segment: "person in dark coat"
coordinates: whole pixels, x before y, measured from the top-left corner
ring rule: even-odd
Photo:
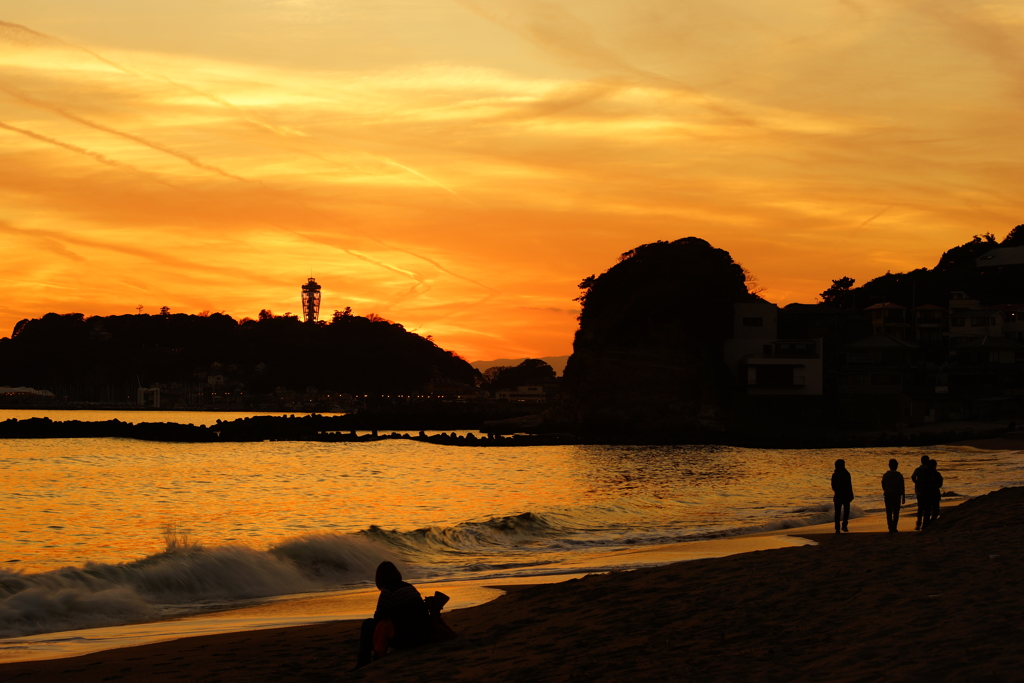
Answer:
[[[922,527],[925,528],[935,521],[936,521],[940,513],[941,489],[944,483],[943,477],[937,469],[937,460],[931,459],[927,462],[926,475],[924,479],[926,485],[925,496],[926,512]]]
[[[380,593],[373,618],[365,620],[362,625],[357,668],[370,663],[373,659],[385,656],[389,648],[402,649],[431,642],[434,634],[434,622],[426,605],[417,589],[409,583],[403,581],[401,573],[393,563],[385,560],[377,567],[375,581]]]
[[[926,500],[927,495],[926,492],[928,487],[926,481],[929,475],[927,465],[930,458],[926,454],[921,457],[921,465],[915,469],[912,474],[911,479],[915,486],[915,493],[917,500],[917,517],[915,529],[920,531],[924,519],[927,515],[928,504]]]
[[[851,475],[845,466],[845,460],[839,458],[835,463],[835,469],[831,478],[831,486],[834,493],[835,529],[836,533],[849,531],[848,522],[850,511],[850,504],[854,498]]]
[[[902,504],[906,503],[905,492],[905,483],[903,475],[898,472],[898,461],[890,458],[889,469],[882,477],[881,481],[888,528],[890,533],[897,532],[898,520]]]

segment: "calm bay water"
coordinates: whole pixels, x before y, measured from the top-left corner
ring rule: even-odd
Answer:
[[[381,559],[396,559],[413,579],[478,579],[559,571],[558,565],[595,553],[825,522],[830,518],[829,478],[835,458],[846,457],[861,511],[881,508],[879,480],[890,457],[898,457],[907,476],[924,453],[939,460],[948,490],[972,497],[1003,486],[1024,484],[1024,453],[947,448],[895,448],[793,451],[705,446],[647,447],[556,446],[511,448],[454,447],[399,440],[364,443],[271,442],[216,444],[179,444],[103,438],[99,439],[0,440],[0,493],[3,497],[4,531],[0,535],[0,637],[145,620],[196,609],[227,606],[255,597],[337,589],[367,584]],[[53,419],[211,422],[242,416],[225,414],[75,413],[73,418],[49,413]],[[166,549],[165,529],[176,529],[178,546]]]

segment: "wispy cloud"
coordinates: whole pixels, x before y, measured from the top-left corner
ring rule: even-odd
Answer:
[[[329,2],[218,4],[200,25],[193,4],[163,7],[153,16],[119,0],[86,21],[71,0],[48,0],[46,12],[27,3],[0,23],[0,131],[4,161],[0,166],[0,235],[11,254],[0,290],[0,317],[0,335],[19,319],[73,306],[88,314],[130,311],[136,306],[224,310],[237,316],[298,309],[298,287],[311,270],[324,286],[324,308],[382,313],[472,358],[558,355],[570,349],[579,279],[610,267],[616,255],[645,242],[697,234],[732,252],[780,302],[809,301],[842,274],[863,280],[892,268],[932,265],[943,250],[985,230],[999,234],[1024,221],[1024,140],[1018,131],[1024,16],[1013,3],[851,0],[780,6],[746,2],[527,0]]]
[[[32,138],[88,157],[108,166],[139,175],[170,187],[174,186],[142,170],[128,164],[111,159],[99,153],[45,136],[35,132],[9,125],[0,121],[0,128]]]

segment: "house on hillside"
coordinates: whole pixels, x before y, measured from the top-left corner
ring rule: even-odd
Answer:
[[[929,362],[922,356],[920,345],[885,334],[879,334],[848,342],[844,348],[844,361],[838,387],[838,404],[843,414],[843,421],[852,426],[867,428],[892,428],[960,418],[962,406],[958,400],[948,394],[937,365]]]
[[[733,337],[725,341],[723,354],[725,362],[736,379],[739,391],[748,395],[819,395],[823,394],[822,339],[778,339],[778,307],[770,302],[734,303]]]
[[[976,339],[987,337],[1007,337],[1024,342],[1024,305],[1016,305],[1006,304],[982,307],[977,299],[969,299],[964,292],[953,292],[949,304],[949,345],[952,350],[961,345],[974,345]]]
[[[908,326],[906,312],[906,307],[893,303],[885,302],[868,306],[865,310],[869,317],[873,335],[885,335],[902,340],[908,338],[907,330]]]
[[[0,406],[7,407],[43,405],[51,403],[55,400],[55,396],[50,390],[41,390],[29,387],[21,386],[16,387],[8,386],[0,386]]]
[[[1020,342],[1024,342],[1024,304],[1003,304],[1001,305],[991,306],[988,308],[998,310],[1003,313],[1004,319],[1002,330],[1004,337]]]
[[[913,308],[911,312],[912,322],[910,339],[920,344],[939,344],[944,338],[944,333],[947,322],[947,311],[943,307],[932,304],[925,304]]]
[[[840,393],[874,394],[885,393],[900,393],[904,387],[910,384],[910,371],[913,365],[918,346],[911,342],[885,334],[879,334],[848,343],[845,348],[847,370],[840,386]]]
[[[877,303],[860,311],[846,311],[824,306],[793,306],[781,310],[765,301],[734,305],[733,336],[724,343],[723,358],[734,379],[733,415],[738,425],[825,422],[857,428],[895,430],[917,424],[972,419],[997,420],[1020,419],[1024,412],[1024,304],[983,305],[963,292],[951,292],[947,306],[924,304],[910,308],[891,302]],[[813,331],[823,337],[795,338]],[[779,336],[780,326],[793,338]],[[823,340],[826,335],[830,342],[827,355]]]
[[[957,346],[951,348],[950,361],[945,370],[950,395],[962,397],[966,400],[965,414],[974,419],[998,419],[1021,414],[1015,406],[1020,405],[1020,398],[1024,393],[1024,344],[1008,337],[971,336],[963,338]]]
[[[840,404],[849,423],[872,428],[896,428],[913,424],[965,419],[1007,419],[1021,415],[1024,381],[1024,306],[1011,305],[985,306],[962,291],[951,292],[947,309],[932,305],[917,306],[912,311],[910,328],[900,325],[900,308],[890,304],[877,304],[866,310],[871,314],[874,336],[846,342],[839,377]],[[901,331],[910,331],[909,337],[898,336]]]

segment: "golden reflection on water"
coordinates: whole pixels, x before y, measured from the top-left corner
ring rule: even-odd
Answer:
[[[518,448],[449,447],[402,440],[356,443],[278,442],[179,444],[103,438],[102,439],[0,440],[0,482],[7,533],[0,534],[0,568],[33,572],[90,562],[111,563],[136,560],[164,549],[162,530],[171,524],[205,545],[246,544],[263,551],[283,539],[310,533],[364,531],[371,526],[408,531],[426,527],[447,527],[530,512],[567,518],[576,534],[596,533],[606,540],[625,533],[680,534],[763,522],[792,514],[794,506],[827,504],[832,499],[828,484],[834,458],[846,456],[862,508],[882,505],[877,481],[894,453],[909,467],[924,449],[862,449],[855,451],[776,451],[714,447],[621,447],[581,446]],[[937,456],[948,464],[947,487],[974,494],[958,476],[954,460],[970,461],[973,456],[939,451]]]
[[[49,440],[0,440],[0,487],[8,492],[5,516],[13,534],[0,541],[0,566],[34,571],[87,562],[123,562],[163,550],[162,528],[176,524],[205,545],[244,543],[262,549],[283,538],[316,531],[356,532],[373,525],[406,530],[427,526],[451,526],[461,522],[545,508],[572,506],[593,495],[585,463],[575,462],[561,449],[533,449],[524,460],[524,449],[453,448],[403,441],[351,444],[280,442],[233,444],[171,444],[118,439],[57,439]]]

